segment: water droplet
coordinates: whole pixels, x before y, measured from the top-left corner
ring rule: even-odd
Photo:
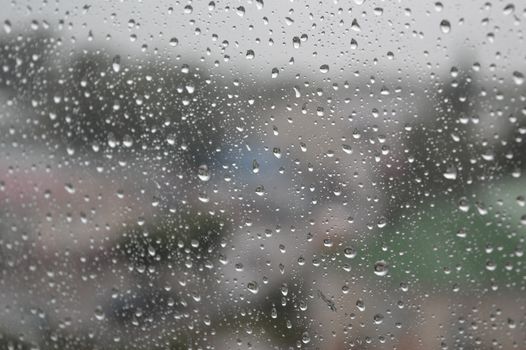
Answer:
[[[356,257],[357,253],[356,249],[352,247],[348,247],[344,249],[344,254],[346,258],[352,259]]]
[[[384,316],[383,315],[378,313],[373,316],[373,320],[375,324],[381,324],[383,322],[384,318]]]
[[[265,193],[264,187],[265,186],[261,185],[259,186],[255,189],[255,193],[259,196],[263,196]]]
[[[359,311],[363,312],[365,309],[365,305],[363,301],[364,300],[358,299],[356,302],[356,307],[357,307]]]
[[[450,22],[447,20],[442,20],[440,23],[440,28],[443,33],[446,34],[450,32],[451,28]]]
[[[310,337],[308,332],[304,332],[302,335],[302,341],[304,344],[308,344],[310,341]]]
[[[117,73],[119,72],[121,67],[120,66],[120,57],[121,56],[117,55],[113,57],[112,67],[113,71]]]
[[[446,169],[446,170],[444,174],[443,175],[446,179],[451,180],[456,180],[457,176],[457,170],[455,166],[451,165]]]
[[[154,256],[156,255],[156,251],[154,247],[150,245],[148,247],[148,252],[150,256]]]
[[[353,19],[351,26],[351,29],[358,32],[361,31],[361,28],[359,24],[358,23],[357,19]]]
[[[342,150],[347,154],[352,154],[352,150],[351,146],[346,144],[342,144]]]
[[[301,44],[301,41],[299,37],[295,36],[294,36],[292,40],[293,42],[293,47],[296,49],[300,48]]]
[[[251,293],[256,294],[259,292],[259,288],[257,283],[258,282],[252,281],[247,284],[247,288]]]
[[[458,230],[456,234],[457,236],[457,237],[461,238],[465,238],[467,235],[466,229],[464,228],[462,228]]]
[[[208,203],[210,200],[208,196],[207,197],[206,193],[201,192],[198,197],[199,201],[201,201],[203,203]]]
[[[202,164],[204,165],[200,165],[198,169],[198,177],[201,181],[205,182],[210,180],[211,177],[210,174],[208,167],[206,164]]]
[[[461,212],[465,212],[469,211],[469,203],[466,197],[463,197],[459,199],[458,204],[459,210],[463,211]]]
[[[513,4],[509,3],[511,4],[506,5],[503,10],[504,15],[508,15],[512,14],[515,10],[515,8],[514,4]]]
[[[388,266],[386,262],[382,260],[378,261],[377,261],[374,266],[374,273],[379,276],[383,276],[387,275],[388,271]]]
[[[74,187],[71,183],[67,183],[66,185],[65,183],[65,190],[70,194],[74,194],[76,191]]]
[[[133,144],[133,139],[130,135],[126,135],[123,137],[123,141],[122,143],[124,147],[130,148]]]
[[[255,174],[259,173],[259,169],[260,167],[258,161],[254,159],[252,163],[252,172]]]
[[[524,82],[524,76],[521,72],[515,71],[513,73],[513,80],[516,85],[522,85]]]
[[[320,66],[320,72],[324,73],[328,73],[329,71],[329,66],[326,64],[324,64]]]
[[[12,25],[10,21],[9,20],[5,20],[4,23],[4,30],[7,34],[11,33],[12,29]]]
[[[105,318],[105,314],[101,306],[97,306],[95,309],[94,313],[97,320],[101,321],[102,320]]]
[[[177,46],[179,42],[177,38],[176,37],[172,37],[169,42],[169,45],[173,47]]]
[[[497,266],[495,262],[491,260],[488,260],[486,263],[486,269],[489,271],[495,271]]]

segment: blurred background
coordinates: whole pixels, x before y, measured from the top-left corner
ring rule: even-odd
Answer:
[[[522,172],[526,166],[526,43],[526,4],[519,1],[424,1],[418,0],[288,1],[251,0],[203,1],[110,1],[6,0],[2,5],[0,36],[0,348],[11,349],[526,349],[526,276],[524,250],[526,231],[526,182]]]

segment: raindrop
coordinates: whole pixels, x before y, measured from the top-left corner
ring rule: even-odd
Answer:
[[[259,173],[259,171],[260,167],[258,161],[254,159],[252,163],[252,172],[255,174]]]
[[[522,85],[524,82],[524,76],[521,72],[515,71],[513,73],[513,80],[516,85]]]
[[[204,165],[200,165],[198,169],[198,177],[201,181],[205,182],[210,180],[211,176],[207,165],[203,164]]]
[[[12,25],[10,21],[9,20],[5,20],[4,23],[4,30],[6,33],[7,34],[11,33],[12,29]]]
[[[259,196],[263,196],[265,193],[264,187],[265,186],[261,185],[259,186],[255,189],[255,193]]]
[[[361,28],[359,24],[358,23],[357,19],[353,19],[351,26],[351,29],[358,32],[361,31]]]
[[[447,20],[442,20],[440,23],[440,28],[443,33],[446,34],[450,32],[451,28],[450,22]]]
[[[359,311],[363,312],[365,309],[365,305],[363,301],[364,300],[358,299],[356,302],[356,307],[357,307]]]
[[[324,64],[320,66],[320,72],[324,73],[328,73],[329,71],[329,66],[326,64]]]
[[[203,203],[208,203],[210,200],[208,196],[205,194],[207,193],[201,192],[198,197],[199,201],[201,201]]]
[[[237,6],[236,13],[241,17],[243,17],[245,13],[245,8],[243,6],[239,6],[238,8]]]
[[[378,261],[377,261],[374,266],[374,273],[379,276],[383,276],[387,275],[388,271],[388,266],[386,262],[382,260]]]
[[[308,344],[310,341],[310,337],[308,332],[304,332],[302,335],[302,341],[304,344]]]
[[[383,322],[384,318],[384,316],[383,315],[378,313],[373,316],[373,320],[375,324],[381,324]]]
[[[97,320],[100,320],[98,321],[104,320],[105,316],[105,314],[101,306],[97,306],[94,313]]]
[[[252,281],[247,284],[247,288],[251,293],[256,294],[259,292],[259,288],[257,283],[258,282]]]
[[[469,203],[466,197],[463,197],[459,199],[458,204],[458,208],[463,212],[468,212],[469,210]]]
[[[355,249],[352,247],[348,247],[344,249],[344,254],[346,258],[352,259],[356,257],[357,253],[356,249]]]
[[[113,71],[117,73],[119,72],[121,67],[120,64],[120,57],[121,56],[117,55],[113,58],[112,67]]]
[[[457,176],[457,170],[455,166],[452,165],[448,167],[443,175],[446,179],[451,180],[456,180]]]
[[[346,144],[342,144],[342,150],[347,154],[352,154],[352,150],[351,146]]]

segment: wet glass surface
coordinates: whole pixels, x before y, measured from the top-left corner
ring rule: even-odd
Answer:
[[[2,4],[0,35],[0,346],[5,349],[526,349],[526,281],[524,249],[526,230],[525,136],[526,132],[526,4],[519,1],[243,1],[10,1]]]

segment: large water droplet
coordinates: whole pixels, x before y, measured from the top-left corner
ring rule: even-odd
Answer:
[[[120,57],[121,56],[117,55],[113,58],[112,67],[113,71],[117,73],[120,71]]]
[[[514,71],[513,74],[513,80],[516,85],[522,85],[524,82],[524,76],[521,72],[517,71]]]
[[[247,284],[247,288],[251,293],[256,294],[259,292],[259,288],[257,283],[258,282],[252,281]]]
[[[442,20],[440,23],[440,27],[441,31],[445,34],[449,33],[451,29],[451,25],[449,21],[447,20]]]
[[[387,275],[388,271],[388,266],[386,262],[382,260],[378,261],[377,261],[374,266],[374,273],[379,276],[383,276]]]
[[[203,164],[204,165],[199,166],[198,171],[198,176],[201,181],[205,182],[210,180],[211,176],[207,165]]]

